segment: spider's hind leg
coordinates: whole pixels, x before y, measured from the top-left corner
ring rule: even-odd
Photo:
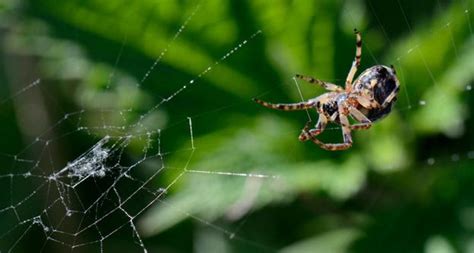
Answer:
[[[342,143],[324,143],[318,139],[314,136],[310,135],[309,136],[312,142],[318,145],[322,148],[326,150],[332,151],[341,150],[345,150],[351,147],[352,146],[352,142],[351,129],[347,115],[342,114],[341,112],[341,108],[340,107],[339,113],[339,117],[342,128],[343,138],[344,142]]]
[[[302,130],[301,134],[299,136],[299,140],[302,141],[306,141],[320,134],[325,128],[327,124],[328,120],[324,115],[320,114],[319,117],[318,121],[314,129],[309,129],[309,124],[310,126],[311,121],[308,122]]]
[[[351,116],[356,120],[362,124],[355,125],[351,125],[350,127],[352,130],[369,129],[372,125],[372,121],[367,118],[364,114],[357,109],[353,107],[349,107],[349,111]]]

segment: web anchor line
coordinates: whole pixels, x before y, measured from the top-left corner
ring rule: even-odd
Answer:
[[[218,65],[232,55],[238,50],[252,40],[257,36],[263,32],[261,30],[257,30],[256,32],[252,34],[249,38],[244,40],[225,54],[211,65],[206,68],[197,75],[197,78],[189,80],[187,83],[167,97],[162,99],[162,100],[145,113],[141,115],[136,123],[130,125],[130,129],[134,128],[141,125],[142,121],[150,114],[156,110],[161,106],[166,103],[170,101],[181,93],[188,88],[188,86],[197,84],[197,81],[207,74],[212,70]]]
[[[197,170],[189,169],[185,171],[189,173],[206,174],[213,175],[232,176],[242,177],[257,178],[275,179],[279,179],[280,178],[279,176],[262,174],[248,173],[231,172],[215,171],[209,171]]]

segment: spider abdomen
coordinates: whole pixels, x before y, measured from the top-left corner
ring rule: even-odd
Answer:
[[[367,98],[376,102],[377,106],[370,108],[361,108],[361,111],[372,121],[380,119],[387,115],[391,110],[393,105],[397,98],[399,86],[399,82],[394,69],[381,65],[377,65],[365,70],[354,82],[352,88],[352,92],[356,94],[362,94]],[[394,96],[388,100],[389,96]]]

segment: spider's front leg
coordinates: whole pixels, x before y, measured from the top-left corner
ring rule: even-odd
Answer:
[[[387,96],[385,100],[382,104],[382,105],[380,106],[385,107],[395,99],[398,93],[400,88],[400,84],[398,80],[398,79],[395,78],[395,85],[396,85],[393,91]],[[393,66],[393,64],[391,67],[393,71],[394,75],[395,74],[395,70]]]
[[[337,84],[328,83],[318,79],[313,78],[313,77],[296,74],[295,77],[296,78],[303,80],[309,83],[318,85],[329,91],[340,92],[344,91],[343,90],[343,88],[336,85]]]
[[[306,141],[320,134],[325,128],[327,124],[328,120],[324,115],[320,114],[319,117],[318,121],[314,129],[309,129],[310,127],[311,121],[308,121],[305,126],[302,130],[301,134],[299,136],[299,140],[302,141]]]
[[[303,110],[312,108],[315,106],[315,102],[311,100],[305,102],[293,103],[285,104],[281,103],[275,104],[266,102],[262,100],[254,98],[253,101],[265,107],[272,109],[280,110],[284,111],[288,111]]]
[[[356,54],[350,70],[346,79],[346,91],[348,92],[351,90],[352,86],[352,82],[357,70],[360,65],[362,50],[362,41],[360,33],[357,29],[353,29],[356,36]]]

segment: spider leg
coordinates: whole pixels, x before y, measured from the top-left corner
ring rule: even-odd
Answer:
[[[368,109],[375,108],[379,108],[380,106],[380,104],[378,102],[373,99],[366,98],[368,97],[364,95],[355,94],[357,95],[354,95],[358,103],[364,107]]]
[[[361,56],[362,52],[362,41],[361,37],[360,32],[355,29],[354,30],[356,37],[356,51],[355,58],[353,62],[350,70],[346,79],[346,86],[345,88],[348,93],[351,89],[353,79],[356,73],[358,68],[360,65]]]
[[[258,99],[252,99],[257,103],[265,107],[272,109],[286,111],[303,110],[315,107],[315,105],[314,101],[310,100],[305,102],[294,103],[284,104],[280,103],[276,104],[269,103]]]
[[[302,141],[307,141],[307,140],[320,134],[325,128],[327,124],[328,120],[324,115],[320,114],[319,117],[318,121],[314,129],[309,129],[309,124],[310,126],[311,121],[308,122],[302,130],[301,134],[299,136],[299,140]]]
[[[385,107],[394,100],[398,93],[400,88],[400,84],[397,80],[396,83],[396,85],[392,92],[388,95],[384,101],[381,106],[383,108]]]
[[[351,147],[352,145],[351,129],[350,126],[349,121],[346,115],[342,113],[342,106],[340,106],[339,109],[339,119],[341,124],[344,142],[342,143],[324,143],[316,138],[316,137],[309,135],[310,138],[312,142],[318,145],[322,148],[326,150],[334,151],[339,150],[345,150]]]
[[[372,121],[367,118],[364,114],[357,109],[353,107],[349,107],[349,111],[351,116],[355,119],[361,123],[361,124],[356,125],[352,125],[349,127],[353,130],[367,129],[371,127],[372,125]]]
[[[329,91],[342,92],[343,90],[343,88],[334,84],[325,82],[321,80],[313,78],[313,77],[296,74],[295,77],[299,79],[303,80],[309,83],[319,85],[325,89]]]

